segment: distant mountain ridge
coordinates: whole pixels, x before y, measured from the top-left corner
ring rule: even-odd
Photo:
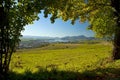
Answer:
[[[74,41],[83,40],[94,40],[96,38],[94,37],[87,37],[83,35],[79,35],[81,36],[69,36],[61,38],[63,40],[76,40]]]
[[[87,37],[83,35],[78,35],[80,36],[68,36],[60,38],[58,37],[54,37],[40,36],[24,36],[20,38],[23,39],[30,39],[34,40],[39,39],[46,39],[59,40],[63,40],[72,41],[85,40],[94,40],[96,38],[94,37]]]
[[[34,36],[27,35],[20,37],[23,38],[27,38],[40,39],[51,39],[55,37],[53,37],[41,36]]]
[[[79,35],[81,36],[68,36],[60,38],[58,37],[48,37],[44,36],[46,37],[42,36],[25,36],[21,37],[21,41],[18,48],[20,49],[27,48],[34,48],[42,46],[47,45],[50,43],[59,42],[78,42],[86,40],[93,40],[96,38],[92,37],[87,37],[83,35]]]

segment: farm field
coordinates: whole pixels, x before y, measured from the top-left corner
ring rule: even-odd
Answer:
[[[120,60],[115,61],[111,61],[110,57],[111,55],[112,50],[112,46],[113,45],[104,43],[88,44],[74,44],[66,43],[68,44],[61,43],[57,43],[55,44],[51,44],[47,46],[41,48],[29,49],[19,50],[15,53],[13,54],[12,59],[10,66],[10,71],[11,69],[12,73],[10,76],[10,79],[13,80],[120,80]],[[15,75],[16,75],[16,77],[12,77]]]

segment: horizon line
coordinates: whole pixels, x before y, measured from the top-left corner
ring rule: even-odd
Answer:
[[[80,35],[74,35],[62,36],[45,36],[33,35],[22,35],[22,37],[26,36],[30,36],[33,37],[31,36],[36,37],[53,37],[51,38],[59,37],[57,38],[67,37],[80,36],[90,37],[94,37],[96,36],[92,36]]]

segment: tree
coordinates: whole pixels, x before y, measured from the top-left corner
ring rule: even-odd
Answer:
[[[38,13],[40,13],[40,10],[44,9],[44,7],[45,1],[43,0],[39,1],[41,0],[0,0],[0,79],[5,78],[6,78],[8,70],[9,70],[9,66],[12,54],[16,49],[17,46],[20,40],[19,38],[21,35],[21,31],[24,30],[24,26],[28,24],[31,24],[33,21],[38,19]]]
[[[21,31],[24,30],[24,26],[29,24],[33,23],[34,20],[38,20],[39,19],[38,15],[42,9],[43,11],[44,9],[44,17],[47,17],[49,13],[50,14],[52,15],[51,18],[50,17],[52,23],[54,22],[56,18],[61,18],[65,21],[67,21],[69,18],[72,22],[73,25],[75,21],[75,20],[80,19],[81,23],[82,22],[88,21],[90,23],[89,28],[95,32],[97,36],[102,37],[112,37],[114,38],[114,42],[113,59],[120,59],[120,26],[120,2],[119,0],[0,0],[0,77],[2,77],[2,75],[6,76],[9,69],[9,66],[12,54],[15,51],[18,44],[20,40],[19,38],[21,35]]]
[[[113,47],[112,58],[113,60],[120,59],[120,0],[70,0],[64,1],[66,0],[60,0],[59,5],[55,4],[57,5],[52,5],[52,12],[54,11],[54,13],[52,13],[54,16],[52,21],[54,21],[55,18],[61,18],[65,21],[69,20],[69,18],[72,22],[73,25],[75,21],[76,20],[80,19],[81,22],[85,22],[88,21],[90,25],[87,27],[92,30],[96,33],[97,38],[98,37],[108,37],[112,39],[114,48]],[[47,11],[50,11],[49,7],[48,9],[47,7]]]
[[[51,15],[53,12],[53,16],[51,18],[52,23],[56,17],[55,18],[56,14],[54,13],[56,10],[54,8],[55,5],[58,4],[59,4],[59,2],[52,0],[54,1],[48,0],[0,0],[0,79],[4,78],[6,79],[8,78],[4,76],[7,76],[7,73],[9,69],[9,65],[11,60],[12,53],[15,52],[17,46],[18,46],[20,39],[19,39],[21,35],[21,31],[24,30],[24,26],[29,25],[27,24],[32,24],[33,22],[34,21],[39,19],[38,14],[42,11],[40,10],[44,10],[45,17],[47,17],[47,16],[51,11]],[[49,8],[49,12],[48,10]]]

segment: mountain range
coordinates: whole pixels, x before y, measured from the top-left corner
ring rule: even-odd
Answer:
[[[69,36],[61,38],[63,40],[94,40],[96,38],[94,37],[87,37],[83,35],[79,35],[81,36]]]
[[[25,36],[21,37],[21,40],[29,39],[30,40],[39,40],[37,39],[42,40],[49,40],[62,41],[73,41],[86,40],[93,40],[97,38],[93,37],[87,37],[83,35],[78,35],[80,36],[68,36],[60,38],[58,37],[53,37],[39,36]]]

